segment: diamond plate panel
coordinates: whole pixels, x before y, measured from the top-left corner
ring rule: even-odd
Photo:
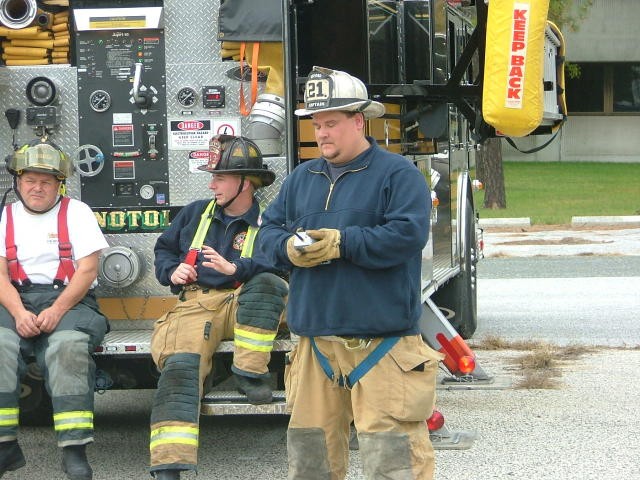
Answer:
[[[217,39],[219,0],[166,0],[165,5],[165,41],[167,120],[230,119],[240,119],[242,134],[248,121],[239,114],[240,83],[228,77],[227,72],[239,65],[234,61],[220,61],[220,43]],[[4,67],[0,69],[0,107],[3,111],[9,108],[17,108],[24,112],[29,103],[24,91],[29,79],[38,76],[46,76],[52,79],[58,89],[60,124],[51,134],[51,139],[72,156],[78,145],[78,119],[77,68],[66,65],[48,65],[40,67]],[[124,290],[98,284],[97,295],[104,297],[152,296],[169,294],[169,289],[158,284],[153,269],[153,248],[159,234],[140,233],[136,234],[106,234],[108,245],[129,247],[138,255],[143,269],[140,278]],[[212,197],[208,188],[209,174],[189,172],[188,151],[170,149],[168,153],[171,205],[183,206],[197,199]],[[287,172],[287,163],[284,157],[265,158],[265,163],[278,175],[275,184],[258,192],[260,202],[266,205],[275,197]],[[225,87],[225,108],[206,111],[202,106],[202,86],[219,85]],[[178,89],[188,85],[198,91],[198,100],[188,113],[176,100]],[[16,133],[16,143],[23,144],[36,138],[33,131],[22,118]],[[80,198],[80,176],[76,175],[67,181],[69,196]],[[1,128],[0,139],[4,148],[10,149],[12,138],[10,128]],[[3,167],[0,171],[0,187],[4,191],[12,185],[11,177]],[[245,91],[249,102],[250,86],[246,84]],[[14,196],[10,194],[7,201],[15,201]],[[260,82],[258,94],[263,86]]]
[[[58,100],[52,105],[57,106],[60,125],[51,129],[50,139],[58,145],[71,157],[78,145],[77,92],[77,68],[66,65],[44,65],[32,67],[0,67],[3,71],[2,79],[3,83],[0,92],[0,111],[4,112],[6,109],[13,108],[20,110],[21,114],[20,122],[15,137],[17,145],[24,145],[39,137],[35,133],[33,127],[26,125],[25,114],[26,108],[32,106],[26,97],[26,84],[35,77],[46,77],[52,80],[58,93]],[[1,144],[3,148],[3,157],[11,152],[12,133],[5,119],[1,119],[4,123],[0,131]],[[12,177],[3,166],[0,170],[0,188],[3,194],[12,184]],[[80,191],[78,174],[67,180],[67,187],[70,196],[77,198]],[[15,201],[15,197],[12,192],[6,201]]]
[[[165,27],[167,39],[171,38],[171,48],[167,45],[166,58],[167,64],[209,63],[219,59],[219,42],[217,41],[219,0],[165,0]]]

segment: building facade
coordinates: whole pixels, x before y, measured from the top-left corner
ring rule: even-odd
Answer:
[[[593,0],[593,4],[578,31],[574,32],[565,27],[563,31],[566,47],[566,61],[579,67],[580,77],[566,80],[568,119],[556,137],[547,147],[534,154],[524,155],[503,142],[503,156],[504,160],[618,162],[640,162],[640,49],[638,45],[640,41],[640,0]],[[514,139],[520,149],[526,150],[547,142],[551,136],[539,136]]]

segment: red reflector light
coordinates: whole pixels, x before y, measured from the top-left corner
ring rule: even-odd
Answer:
[[[136,346],[125,346],[125,351],[128,352],[136,351],[137,350]]]
[[[470,374],[475,368],[475,358],[468,356],[461,356],[458,362],[459,371],[463,374]]]
[[[438,410],[434,410],[431,416],[427,421],[427,425],[430,432],[436,431],[440,429],[444,426],[444,416]]]
[[[97,346],[94,351],[97,352],[102,352],[104,351],[104,347],[102,346]]]

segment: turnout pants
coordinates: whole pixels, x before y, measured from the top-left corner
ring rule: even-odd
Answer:
[[[270,273],[260,273],[236,290],[198,290],[185,291],[175,307],[156,322],[151,344],[152,356],[161,373],[152,409],[150,442],[151,472],[165,469],[196,470],[199,433],[199,412],[205,379],[212,370],[214,353],[223,339],[234,339],[235,350],[232,369],[234,373],[256,378],[269,377],[268,364],[281,317],[283,313],[288,289],[285,281]]]
[[[0,443],[17,439],[19,415],[20,380],[27,370],[27,359],[34,358],[45,380],[45,386],[52,400],[54,425],[58,446],[83,445],[93,441],[93,424],[95,365],[91,354],[102,340],[108,328],[107,320],[99,311],[94,296],[90,294],[65,314],[54,331],[29,338],[21,338],[16,331],[14,319],[4,307],[0,306]],[[63,289],[55,289],[49,285],[34,285],[30,287],[21,287],[20,294],[24,307],[37,314],[52,304]]]
[[[317,348],[328,359],[336,379],[330,380],[319,362],[308,337],[301,337],[298,345],[288,356],[289,361],[285,373],[287,407],[291,415],[287,436],[289,479],[320,480],[336,480],[345,478],[348,464],[350,425],[353,420],[357,431],[365,479],[422,480],[433,479],[434,453],[426,423],[435,405],[435,384],[438,365],[443,356],[429,347],[417,336],[402,337],[351,389],[338,385],[338,377],[347,375],[369,355],[383,339],[377,338],[356,348],[337,337],[315,337]]]

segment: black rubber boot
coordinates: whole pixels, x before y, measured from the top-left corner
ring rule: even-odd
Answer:
[[[172,469],[167,469],[165,470],[159,470],[154,472],[154,478],[157,480],[180,480],[180,470]]]
[[[26,465],[25,458],[21,449],[16,440],[0,443],[0,478],[8,471],[14,471]]]
[[[63,448],[62,470],[70,480],[92,480],[93,476],[92,470],[88,462],[86,454],[86,445],[71,445]]]
[[[273,399],[272,390],[270,386],[265,379],[248,377],[242,375],[234,374],[237,390],[241,393],[246,395],[249,402],[255,405],[271,403]]]

